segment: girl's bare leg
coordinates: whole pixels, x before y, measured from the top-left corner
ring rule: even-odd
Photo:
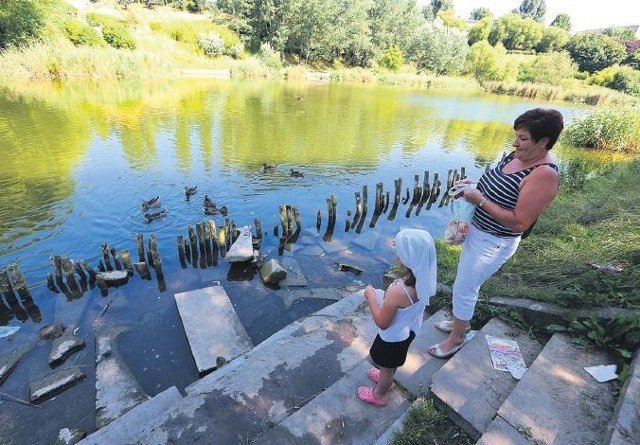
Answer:
[[[393,378],[396,368],[389,368],[379,367],[379,372],[380,370],[378,382],[374,390],[374,395],[377,399],[385,401],[387,400],[387,393],[391,387],[393,383]]]

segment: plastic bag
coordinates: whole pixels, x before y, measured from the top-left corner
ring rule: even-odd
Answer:
[[[463,243],[469,231],[472,219],[476,206],[466,201],[462,196],[465,190],[475,189],[476,185],[475,183],[472,184],[458,184],[450,189],[448,193],[455,198],[451,204],[452,214],[445,228],[444,239],[446,243],[453,245],[459,245]]]

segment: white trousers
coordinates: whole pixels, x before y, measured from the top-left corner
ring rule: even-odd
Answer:
[[[500,238],[482,231],[472,226],[463,244],[453,289],[453,314],[458,320],[469,321],[473,316],[481,285],[497,271],[516,251],[520,241],[521,237],[509,238]]]

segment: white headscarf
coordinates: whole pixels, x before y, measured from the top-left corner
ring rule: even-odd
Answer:
[[[428,231],[419,229],[403,229],[397,235],[395,241],[396,252],[403,265],[411,269],[416,279],[416,289],[418,297],[425,308],[429,303],[429,298],[436,294],[437,272],[437,266],[435,245],[432,237]]]

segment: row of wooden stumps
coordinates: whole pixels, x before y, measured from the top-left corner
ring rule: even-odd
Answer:
[[[417,217],[424,206],[428,211],[436,201],[442,190],[442,186],[438,172],[434,173],[433,182],[430,182],[430,172],[425,170],[422,183],[418,174],[414,176],[413,195],[407,186],[405,199],[401,199],[402,187],[402,177],[394,180],[395,193],[393,202],[387,218],[390,222],[395,219],[400,203],[405,204],[410,203],[405,215],[408,219],[414,211]],[[345,232],[354,229],[359,234],[363,228],[368,211],[368,187],[364,185],[361,192],[355,192],[355,213],[348,209],[345,224]],[[390,202],[390,191],[384,191],[383,183],[377,183],[376,188],[375,205],[373,214],[369,224],[370,229],[375,227],[380,215],[388,213]],[[446,188],[438,207],[448,205],[451,198],[447,192],[458,180],[466,178],[465,168],[461,167],[460,172],[453,170],[448,170]],[[335,225],[337,206],[337,198],[333,195],[327,199],[328,213],[328,220],[327,229],[323,237],[323,241],[330,241]],[[318,210],[316,220],[316,227],[319,232],[322,222],[322,211]]]
[[[51,257],[53,272],[47,275],[47,288],[53,292],[65,294],[69,301],[81,297],[87,290],[97,285],[103,295],[108,295],[108,288],[111,283],[109,273],[115,271],[125,271],[127,276],[133,276],[135,270],[144,279],[152,279],[148,264],[150,264],[156,272],[160,291],[166,289],[162,267],[162,262],[159,252],[156,235],[150,235],[147,254],[145,254],[143,233],[136,233],[137,240],[138,262],[132,263],[128,249],[122,249],[118,255],[117,250],[106,243],[101,244],[101,258],[98,263],[98,271],[92,268],[85,260],[77,261],[56,255]]]
[[[203,269],[207,267],[217,266],[218,262],[218,257],[224,257],[233,243],[237,238],[239,231],[234,221],[226,217],[224,224],[218,228],[214,220],[210,220],[204,221],[193,226],[188,226],[188,239],[181,235],[177,235],[177,245],[179,258],[182,268],[186,268],[189,262],[194,268],[199,267]],[[254,238],[254,244],[258,249],[262,236],[262,228],[259,220],[255,218],[256,234]]]
[[[31,318],[35,322],[40,322],[42,318],[39,308],[35,304],[30,294],[23,274],[17,264],[11,263],[4,269],[0,270],[0,293],[5,299],[0,298],[0,326],[4,326],[15,316],[21,323]],[[17,301],[16,292],[22,303],[22,305]]]

